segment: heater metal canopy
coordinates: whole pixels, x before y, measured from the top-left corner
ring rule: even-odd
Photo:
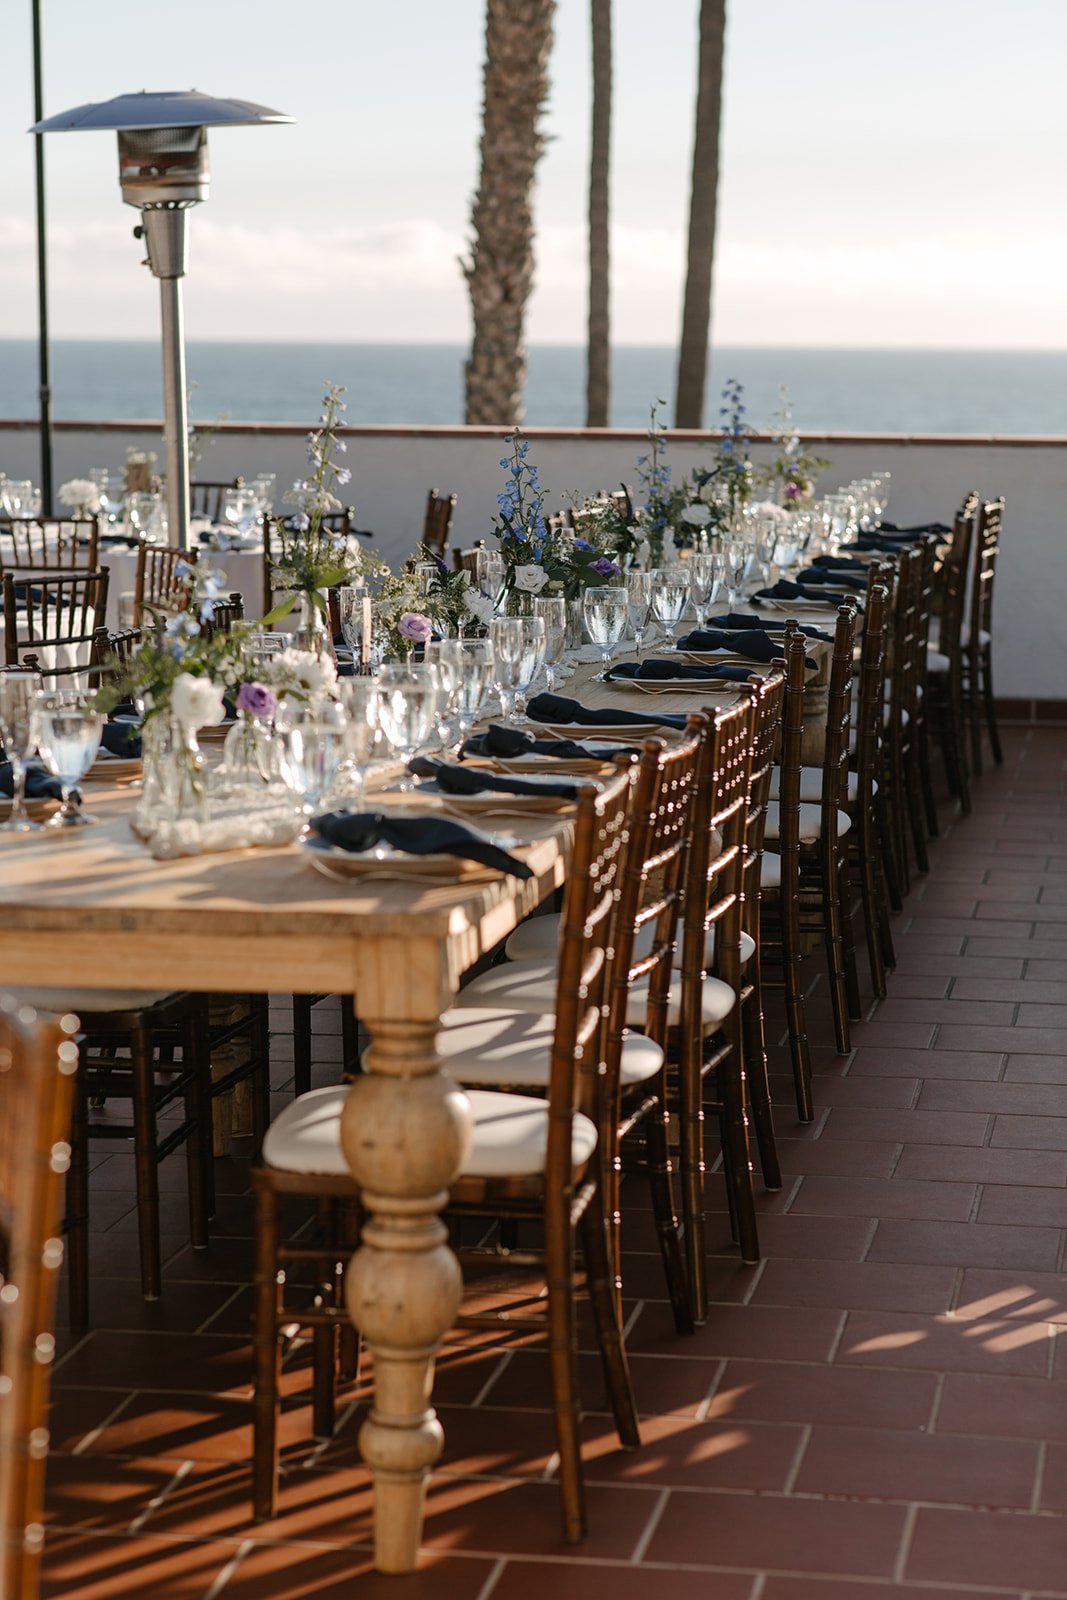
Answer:
[[[117,131],[143,129],[292,123],[293,117],[246,100],[217,98],[191,90],[187,91],[141,92],[116,96],[111,100],[79,106],[39,121],[27,131],[34,133],[104,130]]]

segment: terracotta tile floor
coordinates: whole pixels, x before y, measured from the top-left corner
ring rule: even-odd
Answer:
[[[45,1594],[70,1600],[155,1596],[160,1600],[540,1600],[637,1600],[669,1592],[679,1600],[1026,1600],[1067,1595],[1067,1355],[1055,1345],[1067,1322],[1063,1256],[1067,1217],[1067,739],[1062,730],[1008,731],[1006,767],[977,784],[974,816],[947,829],[894,928],[900,960],[885,1003],[869,1009],[847,1060],[826,1047],[826,997],[812,965],[818,1116],[811,1128],[796,1123],[779,1019],[772,1020],[784,1189],[761,1199],[763,1264],[744,1269],[730,1251],[719,1179],[709,1181],[712,1315],[692,1339],[675,1338],[641,1191],[628,1195],[625,1272],[630,1351],[646,1443],[635,1455],[617,1450],[587,1333],[582,1359],[590,1538],[579,1550],[560,1544],[546,1360],[538,1347],[467,1335],[449,1341],[436,1386],[448,1444],[428,1494],[423,1569],[411,1579],[381,1579],[369,1566],[369,1491],[354,1442],[367,1390],[345,1394],[334,1439],[311,1442],[303,1352],[288,1364],[282,1514],[261,1528],[249,1523],[250,1213],[245,1160],[220,1161],[217,1236],[206,1255],[187,1248],[182,1158],[164,1169],[165,1294],[156,1307],[139,1300],[130,1157],[113,1154],[94,1168],[94,1331],[77,1346],[64,1337],[57,1371]],[[339,1058],[338,1013],[316,1009],[318,1081],[331,1081]],[[279,1105],[292,1052],[287,1008],[274,1013]]]

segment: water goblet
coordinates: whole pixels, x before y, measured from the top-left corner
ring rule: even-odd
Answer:
[[[749,554],[747,545],[740,538],[730,538],[723,541],[722,552],[724,564],[724,581],[726,586],[728,607],[732,611],[736,606]]]
[[[625,628],[629,613],[629,598],[627,589],[619,587],[597,586],[586,589],[583,599],[583,617],[592,642],[600,648],[602,659],[602,678],[606,676],[611,663],[612,653]]]
[[[411,792],[416,785],[407,771],[407,764],[431,735],[436,721],[441,690],[437,670],[428,665],[384,664],[378,676],[378,714],[382,732],[405,765],[398,787],[401,792]]]
[[[375,609],[373,605],[366,605],[367,592],[361,584],[349,586],[342,586],[337,589],[339,618],[342,635],[352,651],[354,664],[357,668],[366,660],[366,664],[373,672],[380,665],[383,643],[374,626]]]
[[[494,651],[492,639],[463,639],[455,642],[463,656],[457,698],[456,716],[460,743],[467,738],[475,720],[493,685],[495,676]]]
[[[415,562],[414,571],[416,583],[416,592],[420,599],[427,598],[439,576],[439,570],[436,562],[432,560],[420,561]]]
[[[499,697],[502,717],[506,722],[512,719],[514,711],[514,693],[519,684],[524,644],[522,617],[496,617],[490,621],[489,636],[493,647],[494,687]]]
[[[58,829],[89,824],[98,820],[79,809],[72,799],[76,786],[91,766],[98,752],[105,718],[102,712],[96,710],[88,698],[74,691],[38,695],[35,717],[38,747],[46,766],[60,781],[62,792],[62,808],[50,818],[45,826]]]
[[[324,797],[334,782],[345,755],[346,727],[341,708],[332,704],[321,707],[303,708],[290,719],[281,735],[280,756],[281,774],[291,789],[301,797],[305,819],[310,818],[321,805]],[[308,834],[306,819],[302,837]]]
[[[687,565],[690,583],[690,596],[695,610],[698,626],[703,626],[716,586],[716,556],[708,552],[699,552],[691,555]]]
[[[563,657],[566,645],[567,621],[566,600],[562,597],[538,597],[534,599],[533,615],[544,622],[544,667],[548,692],[555,692],[555,669]]]
[[[690,585],[685,567],[679,565],[666,568],[652,569],[652,603],[654,614],[670,639],[672,648],[676,648],[675,639],[676,629],[688,605]]]
[[[459,647],[460,641],[451,639],[430,640],[424,647],[423,662],[437,671],[441,690],[437,731],[443,747],[455,743],[455,732],[454,723],[458,706],[460,687],[465,661]]]
[[[11,670],[0,674],[0,740],[12,769],[12,809],[9,819],[0,825],[0,832],[34,832],[40,826],[29,818],[25,805],[26,765],[36,745],[36,710],[41,681],[38,673],[28,670]]]
[[[367,769],[370,763],[379,731],[378,683],[371,677],[351,677],[338,680],[338,691],[345,718],[345,758],[338,775],[346,807],[358,808],[364,801]]]
[[[523,648],[520,666],[518,689],[516,697],[516,721],[525,721],[526,693],[540,672],[545,660],[545,624],[543,618],[533,615],[521,619],[523,626]]]
[[[484,570],[479,579],[483,594],[494,602],[494,606],[498,605],[505,581],[505,562],[499,554],[489,553],[485,559]]]
[[[641,659],[644,635],[652,616],[652,573],[644,570],[635,570],[627,573],[626,582],[628,621],[635,638],[637,658]]]

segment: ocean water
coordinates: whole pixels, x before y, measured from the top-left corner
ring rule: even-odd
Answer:
[[[713,350],[705,423],[716,425],[722,382],[735,376],[744,383],[750,421],[756,429],[771,425],[781,383],[789,387],[797,426],[808,431],[1026,435],[1067,435],[1067,351],[1044,352],[723,348]],[[187,360],[195,420],[313,422],[325,381],[347,386],[348,420],[354,424],[448,425],[461,423],[464,347],[457,345],[246,343],[190,343]],[[162,413],[159,347],[148,341],[57,340],[52,348],[55,417],[76,420],[155,420]],[[581,426],[584,412],[584,353],[579,346],[537,346],[530,350],[525,421],[531,425]],[[661,396],[669,422],[673,397],[675,353],[671,347],[626,347],[614,351],[612,424],[622,427],[645,425],[651,401]],[[0,420],[36,416],[36,348],[32,340],[1,340],[0,345]]]

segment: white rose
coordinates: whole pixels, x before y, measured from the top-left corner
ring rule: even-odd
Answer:
[[[536,594],[540,592],[548,582],[548,574],[539,565],[530,564],[516,567],[515,572],[515,587],[521,591]]]
[[[483,625],[487,625],[493,616],[495,611],[494,601],[477,590],[469,589],[463,595],[464,605],[467,613]]]
[[[223,693],[210,679],[182,672],[174,681],[171,692],[171,714],[183,727],[194,729],[221,722],[224,714]]]
[[[336,686],[337,674],[334,662],[328,657],[297,649],[287,649],[277,654],[272,663],[272,674],[281,685],[293,684],[311,700],[330,694]]]
[[[684,508],[681,513],[681,520],[692,527],[706,527],[711,519],[711,514],[706,504],[694,503]]]
[[[714,504],[716,499],[716,488],[713,478],[708,478],[698,491],[698,498],[707,505]]]

